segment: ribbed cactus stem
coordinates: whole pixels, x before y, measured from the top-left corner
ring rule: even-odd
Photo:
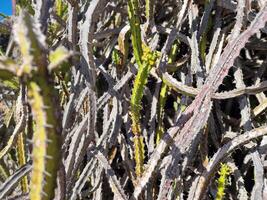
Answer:
[[[141,130],[140,115],[141,107],[142,109],[141,103],[143,95],[145,85],[146,85],[149,73],[151,69],[155,64],[157,58],[157,54],[156,52],[152,52],[150,48],[144,45],[143,46],[143,53],[142,60],[143,62],[141,66],[138,70],[138,72],[134,82],[134,86],[132,91],[131,102],[130,101],[131,107],[132,129],[134,136],[135,159],[136,165],[136,172],[137,176],[141,176],[142,172],[143,172],[144,158],[144,145]]]

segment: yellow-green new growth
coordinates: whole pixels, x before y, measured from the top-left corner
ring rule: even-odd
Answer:
[[[142,175],[143,171],[145,155],[144,143],[143,138],[140,134],[139,136],[135,136],[134,139],[134,148],[135,152],[133,153],[135,153],[134,157],[136,166],[135,169],[136,174],[139,178]]]
[[[119,52],[115,47],[112,52],[112,62],[117,66],[121,64],[121,58]]]
[[[29,98],[33,100],[32,103],[32,108],[34,112],[34,117],[37,123],[36,124],[36,132],[34,133],[33,142],[35,144],[33,150],[32,154],[33,154],[32,158],[34,163],[33,168],[31,182],[31,188],[34,188],[34,191],[31,190],[30,195],[31,199],[41,199],[40,195],[42,194],[43,187],[43,182],[45,178],[45,159],[44,159],[47,153],[46,150],[46,145],[47,137],[45,128],[46,122],[46,117],[44,112],[43,111],[44,103],[42,98],[40,94],[40,89],[37,84],[36,85],[33,81],[29,86]]]
[[[227,183],[227,179],[228,177],[231,173],[231,168],[226,164],[221,164],[221,167],[219,172],[218,172],[220,176],[219,177],[217,181],[218,185],[217,193],[216,196],[216,200],[223,200],[225,194],[225,190]]]
[[[139,67],[138,72],[136,78],[134,82],[134,86],[132,91],[131,102],[130,101],[131,109],[132,127],[132,131],[135,136],[134,140],[135,156],[136,168],[136,172],[137,176],[141,176],[142,172],[143,172],[144,154],[144,145],[142,136],[141,132],[140,121],[140,112],[142,107],[141,104],[144,88],[147,82],[147,79],[150,71],[153,66],[155,65],[157,57],[157,53],[156,52],[152,52],[150,48],[144,45],[143,44],[143,48],[142,65]]]
[[[62,0],[56,0],[55,2],[56,14],[63,19],[66,15],[67,13],[67,4]]]
[[[128,13],[130,25],[132,43],[133,47],[134,56],[137,63],[139,67],[142,65],[142,53],[143,55],[142,49],[141,30],[140,24],[140,20],[138,16],[139,10],[138,0],[129,0],[128,3]]]
[[[132,126],[132,130],[135,135],[140,135],[140,122],[139,124],[141,106],[141,102],[143,95],[144,88],[146,84],[149,73],[151,69],[155,64],[157,58],[157,54],[156,52],[152,52],[149,47],[143,46],[143,53],[142,60],[143,62],[141,66],[138,70],[138,72],[136,78],[134,82],[134,86],[132,91],[131,104],[131,108]]]
[[[19,133],[17,141],[17,146],[18,162],[21,167],[22,166],[26,164],[26,160],[25,145],[25,134],[26,133],[23,132]],[[28,180],[27,176],[26,176],[22,178],[21,182],[21,186],[23,193],[27,193],[29,190],[28,184]]]

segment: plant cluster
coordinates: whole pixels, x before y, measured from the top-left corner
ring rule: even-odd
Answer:
[[[61,200],[92,199],[170,199],[186,199],[190,200],[211,199],[250,199],[254,200],[266,199],[267,183],[266,169],[267,165],[267,120],[266,116],[267,100],[266,94],[267,88],[266,71],[267,3],[263,0],[227,0],[223,1],[207,0],[110,0],[17,0],[15,7],[16,13],[9,17],[4,15],[0,25],[0,199]]]

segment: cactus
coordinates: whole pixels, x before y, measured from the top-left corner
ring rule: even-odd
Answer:
[[[156,132],[156,145],[159,144],[160,141],[162,137],[165,130],[164,129],[163,119],[164,117],[164,109],[166,102],[168,90],[168,85],[166,84],[164,80],[163,80],[161,88],[159,101],[158,112],[158,126]],[[174,43],[171,49],[170,55],[168,61],[168,63],[174,63],[176,54],[177,54],[178,47],[178,43]]]
[[[25,134],[26,133],[22,132],[18,135],[17,145],[18,161],[20,166],[22,166],[26,164],[26,160],[25,145]],[[27,193],[29,191],[28,180],[27,176],[26,176],[22,178],[21,183],[22,192],[25,193]]]
[[[144,159],[144,145],[143,138],[141,133],[140,120],[141,100],[142,100],[144,88],[146,84],[149,73],[151,69],[155,64],[157,57],[157,52],[152,52],[150,48],[143,44],[142,45],[141,35],[140,20],[138,16],[139,10],[138,0],[128,0],[128,14],[129,18],[133,50],[135,59],[138,66],[138,72],[136,77],[134,81],[134,85],[132,90],[131,103],[130,101],[131,107],[132,129],[134,136],[134,142],[136,169],[136,175],[141,176],[143,171]]]
[[[220,167],[219,175],[220,175],[217,181],[218,185],[216,197],[216,200],[223,200],[223,199],[225,195],[225,190],[227,183],[227,179],[231,172],[231,168],[227,165],[225,164],[221,164],[221,169]]]
[[[59,17],[64,18],[62,17],[66,16],[67,6],[63,0],[56,0],[55,2],[56,12]]]
[[[159,103],[158,114],[158,126],[156,132],[156,144],[160,144],[159,143],[163,135],[164,131],[163,119],[164,117],[164,108],[166,103],[168,88],[167,84],[163,82],[161,87]]]
[[[142,55],[143,53],[142,48],[141,31],[140,24],[140,20],[138,16],[139,12],[139,8],[138,1],[136,0],[129,0],[128,3],[128,13],[130,25],[132,43],[133,47],[134,56],[139,67],[140,68],[142,64]]]
[[[239,193],[228,189],[228,181],[232,177],[226,167],[221,169],[219,164],[230,156],[232,164],[237,161],[233,153],[235,149],[251,141],[257,140],[253,148],[260,149],[267,131],[265,115],[267,83],[264,68],[266,63],[264,26],[267,21],[267,5],[260,1],[256,1],[248,7],[254,13],[248,20],[245,16],[246,12],[245,1],[230,1],[226,4],[214,0],[182,1],[129,0],[125,1],[85,0],[9,0],[16,3],[13,17],[0,15],[0,80],[0,146],[0,199],[24,199],[39,200],[58,199],[62,200],[89,199],[174,199],[185,197],[189,199],[202,199],[209,195],[206,191],[211,191],[213,199],[225,199],[231,196],[243,199],[263,194],[257,192],[257,184],[253,184],[251,191],[246,191],[243,184],[249,179],[253,179],[253,172],[239,178],[241,183]],[[233,78],[244,83],[241,88],[234,89]],[[263,180],[263,170],[257,170],[257,179]],[[246,145],[247,151],[238,152],[244,157],[251,152]],[[264,154],[260,152],[253,164],[257,163]],[[235,133],[222,131],[231,128]],[[242,122],[247,122],[249,132]],[[241,166],[246,171],[249,165]],[[224,138],[230,138],[225,144]],[[183,187],[184,183],[190,187]],[[216,26],[210,26],[216,22]]]
[[[33,166],[31,180],[31,185],[30,198],[36,200],[53,199],[56,186],[56,179],[60,161],[61,159],[61,141],[60,137],[61,131],[61,125],[58,121],[59,117],[58,95],[53,85],[51,72],[60,61],[52,56],[53,58],[48,68],[48,63],[45,51],[44,37],[38,27],[33,27],[34,24],[31,18],[28,14],[22,12],[17,22],[14,27],[14,33],[15,39],[20,49],[22,56],[22,63],[21,68],[17,70],[17,75],[25,80],[28,88],[28,95],[32,110],[36,128],[33,137],[33,147],[32,154]],[[62,51],[54,51],[57,52],[61,52],[62,55]]]
[[[17,151],[18,163],[20,167],[24,166],[26,163],[26,158],[25,145],[25,141],[26,137],[24,127],[22,132],[18,133],[17,144]],[[25,108],[25,97],[26,99],[25,92],[25,86],[22,82],[19,95],[17,101],[16,109],[14,119],[15,117],[16,124],[19,124],[19,118],[22,118],[25,112],[26,114],[27,112]],[[23,176],[21,180],[21,184],[22,192],[25,193],[29,192],[28,184],[28,180],[27,176]]]
[[[141,101],[143,96],[144,88],[147,82],[148,76],[151,69],[155,64],[157,58],[157,54],[156,52],[152,52],[150,48],[144,45],[143,46],[143,51],[142,62],[143,62],[141,66],[138,70],[138,72],[134,82],[133,91],[132,89],[131,103],[130,101],[131,107],[132,129],[133,135],[134,133],[135,154],[136,168],[136,172],[137,176],[141,176],[142,172],[143,172],[144,152],[144,146],[143,139],[141,133],[140,121]]]

